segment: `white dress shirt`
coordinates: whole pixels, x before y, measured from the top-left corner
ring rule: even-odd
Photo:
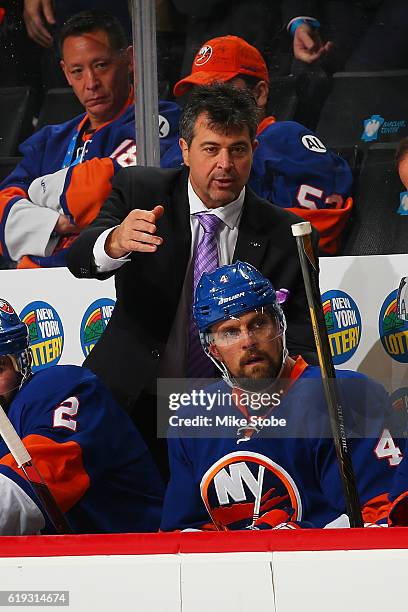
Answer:
[[[195,213],[203,212],[216,215],[224,222],[217,228],[218,257],[219,265],[226,265],[231,263],[235,249],[245,194],[245,186],[242,190],[237,199],[226,205],[211,209],[207,208],[195,192],[189,180],[188,185],[188,196],[190,211],[190,225],[192,238],[190,255],[183,286],[175,318],[169,336],[166,348],[159,367],[159,377],[176,378],[185,377],[190,315],[191,311],[193,262],[193,254],[204,232],[198,218],[194,217]],[[119,268],[129,260],[128,254],[118,259],[113,259],[106,254],[104,247],[107,237],[113,228],[109,228],[100,235],[95,243],[93,251],[96,266],[99,272],[108,272]],[[151,390],[156,392],[156,388]]]

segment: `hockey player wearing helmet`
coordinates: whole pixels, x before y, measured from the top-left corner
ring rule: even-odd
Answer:
[[[156,531],[159,524],[163,492],[161,479],[147,449],[136,428],[95,375],[84,368],[68,365],[54,366],[32,373],[28,329],[8,302],[0,298],[0,401],[10,420],[34,461],[45,482],[75,533],[102,533],[138,531]],[[34,492],[11,456],[5,443],[0,437],[0,535],[26,535],[53,532],[48,518]]]
[[[213,275],[204,275],[198,285],[193,312],[200,334],[200,339],[205,352],[220,370],[225,381],[232,386],[250,386],[251,388],[269,386],[271,381],[286,371],[293,360],[288,357],[285,340],[286,320],[280,305],[285,301],[288,292],[284,290],[276,293],[269,280],[264,277],[253,267],[238,261],[234,266],[222,266]]]
[[[0,402],[4,408],[8,406],[15,392],[31,375],[31,354],[28,348],[29,342],[28,328],[19,318],[11,306],[4,300],[0,298]]]
[[[171,476],[165,499],[161,529],[212,529],[223,530],[310,526],[349,526],[319,368],[307,364],[301,356],[290,357],[285,347],[285,319],[281,306],[285,298],[285,292],[275,290],[269,281],[251,265],[238,261],[202,276],[197,288],[193,310],[204,351],[221,371],[223,380],[203,389],[206,403],[187,406],[169,421],[169,453]],[[393,439],[389,429],[389,398],[382,386],[359,373],[338,370],[338,380],[345,410],[345,420],[365,524],[386,524],[390,505],[388,495],[396,468],[402,457],[400,441]],[[192,423],[193,406],[197,415],[204,407],[206,418],[195,430],[186,424]],[[190,420],[182,419],[186,413]]]

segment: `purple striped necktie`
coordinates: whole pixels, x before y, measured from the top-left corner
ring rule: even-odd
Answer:
[[[198,219],[204,231],[202,238],[196,248],[193,259],[194,263],[193,286],[193,304],[194,302],[196,288],[201,277],[204,272],[213,272],[219,266],[218,255],[218,249],[216,235],[217,230],[223,222],[220,218],[213,214],[203,213],[197,213],[193,216]],[[199,337],[198,329],[191,314],[190,319],[189,346],[187,368],[187,373],[190,378],[204,378],[214,376],[214,366],[210,359],[206,356],[202,348]]]

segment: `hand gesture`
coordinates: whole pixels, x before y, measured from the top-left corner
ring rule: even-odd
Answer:
[[[295,58],[309,64],[315,62],[328,52],[332,48],[333,44],[330,40],[324,44],[323,43],[317,30],[307,24],[301,24],[296,28],[293,43],[293,51]]]
[[[133,251],[142,252],[155,252],[159,246],[163,243],[163,238],[155,235],[157,230],[156,221],[164,214],[164,208],[160,205],[156,205],[152,211],[137,209],[132,210],[120,225],[114,229],[108,237],[105,243],[105,251],[111,257],[116,259],[122,257],[128,253]]]

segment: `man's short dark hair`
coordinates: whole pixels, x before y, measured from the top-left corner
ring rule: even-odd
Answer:
[[[183,110],[180,121],[180,135],[190,146],[194,136],[194,127],[198,116],[202,113],[207,113],[209,120],[209,127],[221,132],[226,133],[232,130],[241,130],[247,127],[252,141],[255,137],[259,120],[259,112],[254,98],[249,90],[236,88],[227,83],[214,83],[210,85],[195,87]]]
[[[111,48],[117,51],[128,48],[128,41],[124,30],[118,19],[114,16],[106,12],[94,9],[82,11],[69,18],[62,26],[59,37],[59,49],[61,57],[65,39],[70,36],[79,36],[83,34],[99,30],[106,31]]]

